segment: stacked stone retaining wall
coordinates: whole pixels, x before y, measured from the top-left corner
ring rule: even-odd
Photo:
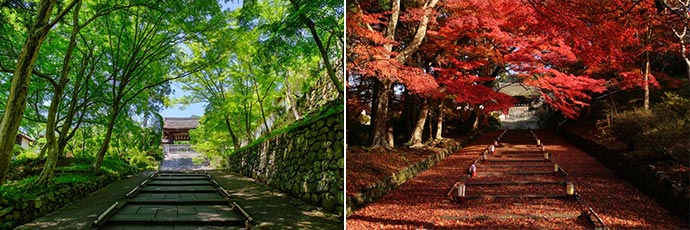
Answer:
[[[228,167],[233,171],[254,179],[308,203],[319,206],[332,213],[343,216],[344,194],[344,180],[343,113],[339,112],[303,125],[291,131],[279,135],[249,148],[241,150],[228,158]]]
[[[7,198],[0,198],[0,229],[10,229],[33,220],[44,215],[60,208],[77,199],[79,199],[121,178],[117,176],[102,176],[94,180],[83,183],[77,183],[72,185],[59,187],[33,199],[25,200],[10,200]]]

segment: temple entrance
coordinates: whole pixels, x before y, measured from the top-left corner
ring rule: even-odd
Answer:
[[[188,118],[164,118],[164,123],[162,144],[175,144],[175,141],[189,141],[190,139],[189,130],[194,129],[199,125],[199,119],[194,117],[190,117]]]
[[[196,152],[191,148],[189,131],[199,126],[199,118],[189,117],[191,118],[164,118],[164,124],[162,144],[164,152],[164,159],[161,164],[160,170],[169,171],[207,170],[211,169],[209,160],[200,153]]]

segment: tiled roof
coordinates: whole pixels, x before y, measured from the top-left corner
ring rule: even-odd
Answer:
[[[199,124],[199,118],[165,118],[164,121],[164,129],[192,129],[196,128]]]

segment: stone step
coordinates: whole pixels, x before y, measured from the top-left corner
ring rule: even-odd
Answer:
[[[147,225],[136,223],[130,224],[120,224],[114,225],[116,224],[104,226],[99,229],[104,230],[123,230],[144,229],[167,230],[178,230],[182,229],[195,230],[199,229],[210,230],[246,230],[246,226],[218,226],[210,225],[206,224],[197,226],[184,224],[174,225],[154,226],[156,225]]]
[[[177,176],[192,176],[190,177],[205,176],[203,177],[207,176],[205,174],[193,173],[161,173],[157,174],[158,177],[162,177]]]
[[[149,185],[166,186],[187,186],[206,185],[212,185],[212,183],[208,180],[154,180],[147,184]]]
[[[495,182],[470,182],[465,184],[465,185],[470,186],[490,186],[494,185],[498,186],[505,185],[531,185],[535,184],[540,185],[555,184],[559,184],[564,185],[567,183],[564,181],[497,181]]]
[[[187,192],[183,193],[139,193],[133,198],[128,201],[128,203],[139,204],[149,204],[172,205],[197,204],[221,204],[219,205],[227,204],[227,202],[223,196],[218,193],[192,193]]]
[[[205,185],[203,186],[147,186],[138,190],[141,192],[164,193],[200,193],[215,192],[219,192],[216,188],[212,186]]]
[[[169,200],[162,199],[158,200],[131,200],[127,203],[138,205],[219,205],[228,204],[227,200],[222,199],[200,200]]]
[[[447,219],[458,220],[499,220],[522,219],[534,219],[539,220],[557,218],[568,218],[568,219],[580,217],[583,214],[571,213],[549,213],[545,214],[488,214],[490,215],[482,214],[466,216],[442,216],[441,218]]]
[[[527,195],[531,194],[550,195],[550,194],[565,195],[566,193],[566,186],[562,184],[511,184],[507,185],[478,185],[470,186],[466,187],[466,196],[479,195],[492,195],[496,196],[503,195]]]
[[[542,175],[553,174],[553,172],[551,171],[511,171],[507,172],[491,171],[484,171],[478,170],[477,173],[478,176],[482,176],[482,175],[486,176],[491,175],[499,176],[504,175]]]
[[[548,198],[564,198],[568,197],[564,194],[522,194],[518,195],[480,195],[466,196],[465,199],[494,199],[513,198],[529,198],[533,199]]]
[[[158,176],[160,177],[155,177],[154,180],[209,180],[209,178],[205,176]]]
[[[543,162],[545,161],[543,157],[541,158],[527,158],[509,159],[498,159],[490,157],[483,161],[488,162],[529,162]]]
[[[549,172],[553,170],[553,167],[498,167],[500,168],[494,167],[477,167],[477,170],[479,173],[484,172]]]
[[[481,168],[553,168],[553,164],[549,162],[548,164],[510,164],[506,165],[506,164],[501,165],[491,164],[481,164],[476,167]]]
[[[211,216],[207,214],[197,215],[152,215],[130,214],[116,214],[108,220],[107,224],[122,225],[183,225],[187,226],[194,225],[198,225],[203,226],[207,225],[212,226],[244,226],[244,221],[235,214],[231,216]]]

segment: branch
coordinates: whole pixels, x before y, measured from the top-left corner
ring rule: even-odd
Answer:
[[[60,12],[58,16],[51,22],[47,25],[47,28],[53,28],[68,12],[77,4],[75,3],[82,1],[80,0],[74,0],[61,12]]]

